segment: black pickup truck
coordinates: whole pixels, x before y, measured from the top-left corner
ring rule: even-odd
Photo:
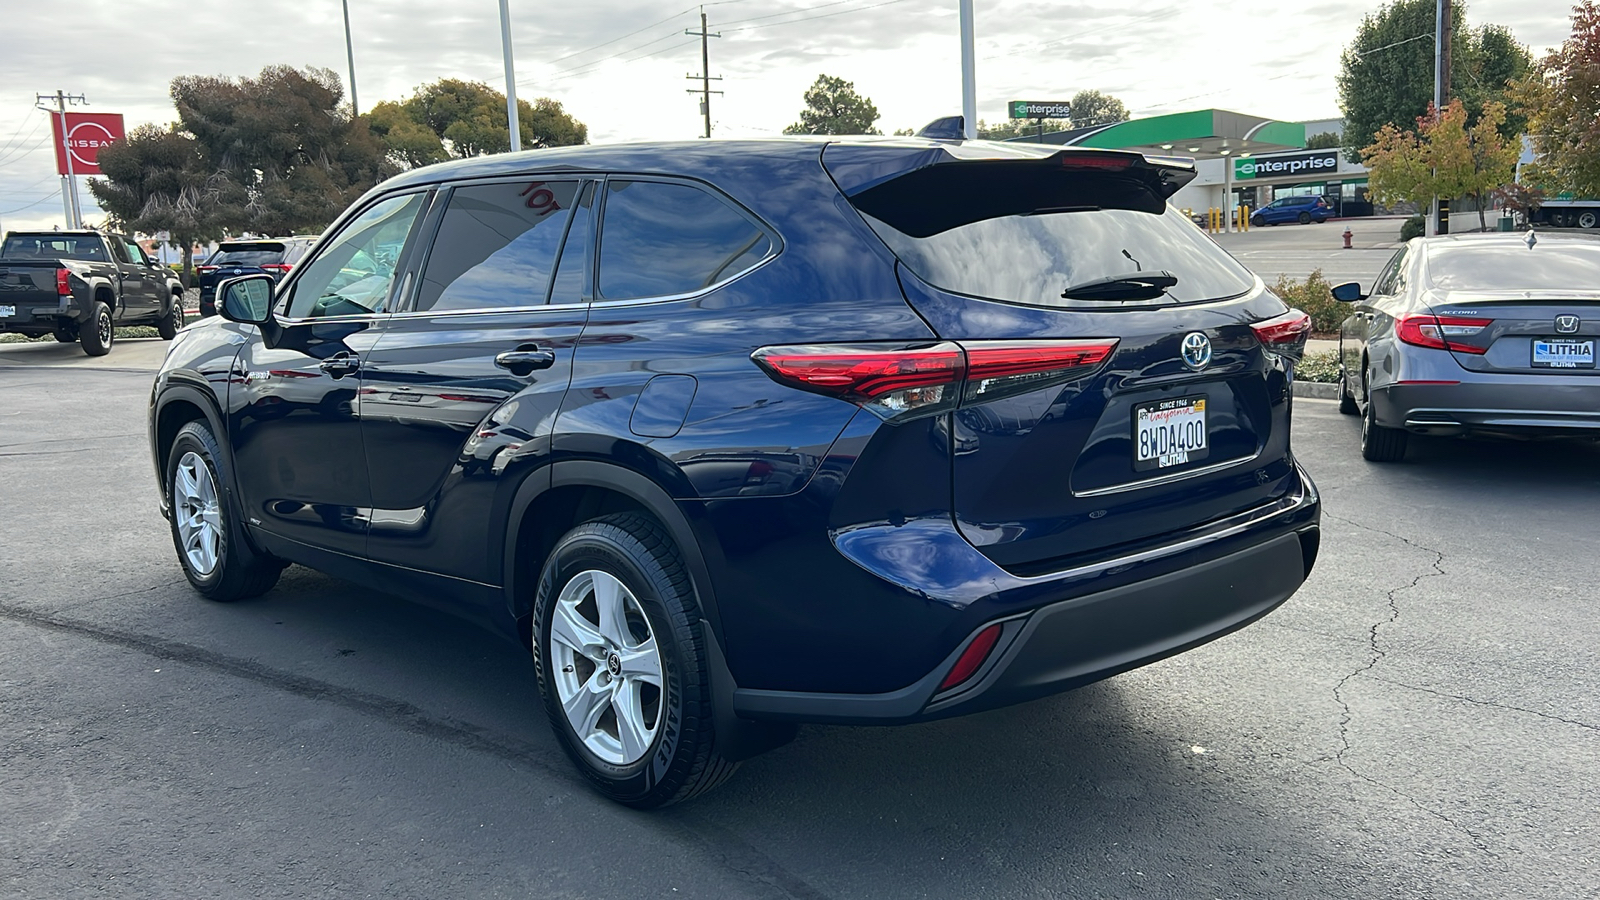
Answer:
[[[62,343],[78,341],[89,356],[100,356],[110,351],[116,326],[154,325],[163,339],[171,340],[184,323],[181,284],[171,270],[152,263],[135,241],[124,235],[87,231],[9,232],[0,246],[0,332],[14,332],[32,336],[52,334]]]

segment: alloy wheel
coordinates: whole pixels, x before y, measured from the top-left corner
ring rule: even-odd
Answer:
[[[547,648],[558,699],[576,736],[593,755],[612,765],[625,766],[639,761],[649,752],[662,723],[663,676],[661,655],[651,625],[636,597],[619,579],[603,571],[592,569],[575,574],[563,588],[552,611]]]
[[[198,453],[190,451],[183,456],[174,470],[173,499],[175,521],[186,560],[191,569],[199,576],[207,576],[217,567],[222,540],[222,522],[217,488],[209,468]]]
[[[96,324],[96,330],[102,347],[109,347],[113,339],[113,330],[112,319],[108,313],[103,313],[97,317]]]

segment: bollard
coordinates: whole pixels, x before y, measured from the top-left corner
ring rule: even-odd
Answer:
[[[1352,249],[1352,242],[1353,234],[1348,224],[1342,235],[1343,239],[1343,249]]]

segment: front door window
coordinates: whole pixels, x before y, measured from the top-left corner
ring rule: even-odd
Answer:
[[[413,193],[386,198],[368,208],[345,226],[300,273],[290,290],[284,315],[291,319],[301,319],[370,314],[386,311],[397,268],[408,237],[425,204],[425,194]]]

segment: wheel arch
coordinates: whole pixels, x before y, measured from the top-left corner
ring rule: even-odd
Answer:
[[[170,505],[165,477],[172,442],[179,430],[192,421],[206,421],[227,460],[229,471],[232,472],[231,445],[228,440],[219,403],[211,392],[185,383],[170,384],[158,395],[152,417],[152,453],[161,487],[161,504],[164,512]],[[232,494],[232,484],[223,487]]]

